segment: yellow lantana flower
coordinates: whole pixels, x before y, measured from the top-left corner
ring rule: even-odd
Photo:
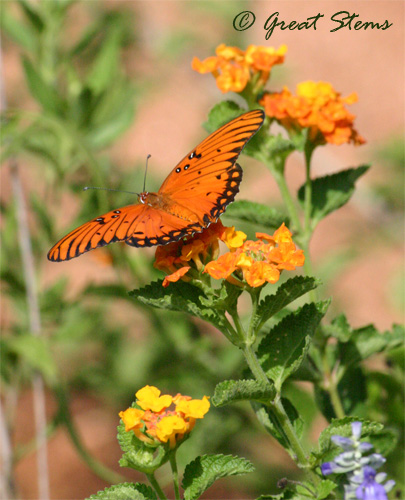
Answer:
[[[135,429],[142,428],[143,426],[142,418],[145,412],[141,410],[131,407],[126,410],[119,413],[120,418],[122,419],[125,425],[125,429],[127,432]]]
[[[193,428],[197,419],[201,419],[208,412],[210,405],[208,399],[205,395],[202,400],[194,400],[189,396],[178,394],[174,397],[167,395],[161,395],[161,391],[153,386],[145,386],[136,393],[137,403],[143,410],[135,408],[129,408],[119,413],[127,432],[133,431],[136,437],[147,444],[155,446],[164,443],[169,443],[171,450],[183,439],[184,435],[190,432]],[[169,408],[174,405],[174,409]]]
[[[172,403],[172,398],[170,395],[166,395],[160,396],[161,391],[155,387],[148,385],[138,391],[135,395],[137,399],[137,404],[144,410],[150,410],[156,413],[158,413],[164,410],[169,407]]]

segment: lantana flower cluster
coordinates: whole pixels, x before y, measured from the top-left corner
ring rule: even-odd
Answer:
[[[207,264],[203,270],[215,279],[226,279],[232,283],[241,286],[245,282],[251,287],[259,287],[266,283],[277,283],[283,270],[294,270],[299,266],[303,266],[305,258],[302,250],[298,250],[292,239],[291,233],[284,224],[274,232],[273,236],[263,233],[256,233],[257,241],[248,240],[236,246],[230,247],[230,251],[222,255],[218,259]]]
[[[218,88],[224,93],[231,91],[238,92],[242,92],[252,78],[255,78],[257,88],[263,87],[270,75],[271,70],[274,65],[283,63],[287,48],[284,44],[278,49],[271,47],[267,47],[251,45],[244,51],[236,47],[231,47],[221,43],[216,50],[216,56],[209,57],[202,61],[195,57],[192,62],[192,68],[199,73],[211,73],[215,77]]]
[[[202,61],[195,56],[192,62],[192,68],[200,73],[212,73],[216,80],[218,88],[224,93],[232,91],[244,95],[251,104],[252,97],[255,102],[258,96],[262,95],[258,103],[263,106],[268,117],[275,119],[291,133],[296,133],[305,128],[309,128],[309,140],[318,145],[327,143],[337,145],[348,143],[359,145],[364,144],[365,140],[354,128],[355,115],[351,114],[346,107],[357,101],[357,94],[353,93],[346,97],[342,97],[329,82],[322,82],[307,81],[298,83],[295,96],[286,86],[281,92],[263,92],[263,88],[269,79],[272,67],[277,64],[282,64],[288,47],[284,44],[278,48],[249,45],[245,51],[236,47],[231,47],[221,43],[216,50],[216,56],[209,57]]]
[[[156,387],[147,385],[136,393],[136,403],[139,408],[131,407],[126,410],[119,413],[127,432],[134,432],[135,436],[143,442],[152,446],[156,446],[168,442],[171,449],[175,448],[185,435],[191,432],[194,427],[196,419],[201,419],[208,412],[210,404],[206,395],[200,400],[179,394],[173,397],[170,395],[161,395],[161,391]],[[170,409],[173,405],[174,409]]]
[[[309,139],[314,143],[322,144],[326,142],[337,145],[351,142],[357,145],[363,144],[365,141],[354,128],[354,122],[355,116],[346,109],[345,105],[352,104],[357,101],[357,94],[353,93],[346,97],[342,97],[329,82],[322,82],[306,81],[298,84],[296,88],[296,95],[293,95],[286,86],[281,92],[265,93],[259,102],[264,107],[266,115],[275,119],[289,131],[295,131],[305,128],[309,128]]]
[[[188,281],[198,273],[207,273],[214,279],[225,279],[238,286],[244,286],[246,282],[251,287],[259,287],[266,283],[273,283],[277,282],[283,270],[293,270],[297,267],[303,265],[305,258],[302,250],[297,249],[292,239],[291,233],[284,224],[271,236],[264,233],[256,233],[257,241],[246,241],[247,235],[241,231],[236,231],[234,227],[226,227],[220,221],[210,226],[202,232],[185,241],[181,241],[157,248],[154,266],[169,273],[163,282],[163,286],[168,286],[170,282],[174,282],[180,279]],[[229,252],[219,256],[219,241],[223,241],[227,245]]]
[[[154,267],[167,273],[168,274],[163,281],[163,286],[167,287],[171,282],[175,282],[181,279],[185,281],[190,281],[193,269],[199,273],[203,270],[205,263],[217,258],[219,254],[219,240],[225,241],[229,232],[229,228],[224,227],[220,220],[207,228],[191,237],[163,246],[158,246],[156,250],[155,257]],[[186,276],[187,272],[190,275]]]
[[[362,425],[362,422],[352,422],[352,438],[343,437],[338,435],[331,436],[331,439],[334,443],[343,449],[343,453],[339,454],[333,461],[322,463],[321,468],[323,475],[338,474],[346,474],[348,482],[344,487],[345,493],[344,500],[387,500],[387,493],[395,486],[395,481],[391,480],[384,485],[382,484],[388,476],[384,473],[377,474],[376,469],[385,463],[385,458],[381,455],[377,453],[368,454],[374,446],[370,443],[360,441]]]

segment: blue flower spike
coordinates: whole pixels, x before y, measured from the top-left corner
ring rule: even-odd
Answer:
[[[382,485],[386,478],[386,473],[381,473],[377,474],[376,469],[385,463],[386,459],[381,455],[377,453],[367,454],[373,447],[372,443],[364,442],[360,442],[362,426],[361,422],[356,421],[352,423],[352,438],[335,435],[331,437],[332,442],[344,450],[342,454],[337,455],[333,461],[327,462],[321,464],[321,470],[323,475],[338,474],[345,474],[349,483],[344,485],[344,500],[388,500],[387,493],[395,486],[395,481],[391,480]]]

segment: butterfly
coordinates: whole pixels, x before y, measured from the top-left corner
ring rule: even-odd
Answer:
[[[165,180],[157,193],[145,192],[138,194],[138,203],[113,210],[90,221],[73,230],[52,247],[48,254],[48,260],[56,262],[67,261],[93,249],[118,241],[123,241],[130,246],[139,247],[147,247],[167,244],[201,231],[216,221],[234,199],[242,179],[242,168],[235,162],[245,145],[260,128],[264,120],[263,110],[254,110],[243,114],[224,125],[205,139],[178,163]]]

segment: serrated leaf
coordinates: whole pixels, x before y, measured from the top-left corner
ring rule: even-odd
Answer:
[[[257,498],[257,500],[300,500],[300,499],[295,492],[288,488],[286,488],[282,493],[278,494],[264,494]]]
[[[139,483],[136,484],[132,483],[123,483],[119,484],[116,484],[88,497],[86,500],[157,500],[156,494],[154,492],[151,488],[143,484]]]
[[[254,320],[254,328],[259,330],[264,324],[267,321],[278,312],[287,306],[295,300],[309,291],[317,287],[320,283],[320,281],[312,277],[296,276],[297,277],[291,278],[279,286],[276,293],[267,296],[260,302],[257,310],[257,314]]]
[[[217,480],[226,476],[245,474],[254,470],[253,464],[244,458],[234,457],[230,455],[204,455],[197,458],[186,466],[184,473],[182,484],[184,491],[184,500],[193,500],[197,499]]]
[[[186,312],[209,322],[222,331],[226,328],[226,320],[220,313],[213,308],[205,307],[201,302],[209,300],[202,290],[188,283],[182,281],[171,283],[169,287],[163,288],[161,279],[139,290],[135,290],[129,292],[130,296],[142,303],[161,309]]]
[[[355,187],[355,183],[359,177],[363,175],[369,169],[369,165],[363,165],[359,167],[347,169],[334,174],[323,177],[317,178],[312,181],[311,212],[312,224],[313,228],[327,215],[347,203],[353,194]],[[298,199],[303,204],[305,200],[305,187],[303,184],[298,191]]]
[[[264,130],[261,134],[260,132],[250,141],[245,150],[246,154],[266,164],[266,165],[271,164],[276,165],[282,161],[283,163],[289,154],[297,148],[291,140],[284,138],[281,134],[275,135],[268,135]]]
[[[241,401],[245,400],[262,402],[266,403],[275,396],[275,389],[264,385],[255,380],[237,380],[239,381],[230,380],[219,383],[216,387],[214,395],[212,399],[213,404],[217,407],[220,407],[237,401]]]
[[[125,426],[122,421],[118,427],[118,434],[117,436],[120,446],[124,453],[119,461],[120,467],[128,467],[147,474],[153,473],[156,469],[160,467],[169,460],[169,454],[163,445],[157,447],[157,448],[148,446],[144,443],[137,439],[133,432],[125,432]]]
[[[335,338],[343,342],[347,342],[351,337],[353,332],[347,319],[343,313],[333,319],[330,325],[323,325],[323,331],[326,336],[330,336]]]
[[[229,205],[225,214],[225,216],[254,224],[258,224],[268,228],[275,229],[279,228],[283,222],[288,226],[290,221],[288,216],[276,209],[263,204],[246,200],[238,200]]]
[[[328,479],[324,480],[322,480],[317,486],[317,494],[316,499],[318,500],[322,500],[326,499],[333,490],[337,488],[337,484],[332,481]]]
[[[272,379],[275,384],[277,391],[279,392],[283,383],[301,364],[308,350],[310,344],[310,340],[314,333],[320,321],[326,312],[330,302],[323,302],[306,304],[296,312],[288,315],[279,323],[272,328],[268,335],[262,339],[257,351],[257,355],[262,366],[268,377]]]
[[[355,344],[360,356],[363,360],[368,358],[374,354],[398,347],[404,343],[404,328],[400,325],[395,326],[392,332],[387,331],[381,334],[373,325],[368,325],[368,326],[354,330],[352,337],[354,344]]]
[[[28,86],[32,95],[45,110],[54,114],[63,114],[64,106],[63,102],[53,87],[47,84],[28,58],[23,57],[23,66]]]
[[[214,106],[210,111],[208,116],[208,120],[202,126],[210,133],[214,132],[221,126],[240,115],[247,111],[243,109],[237,104],[233,101],[228,100],[226,101],[222,101]]]

